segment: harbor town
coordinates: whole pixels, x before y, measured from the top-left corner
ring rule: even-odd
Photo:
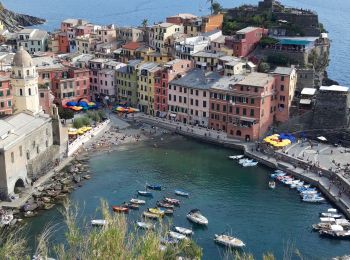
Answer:
[[[54,245],[43,251],[39,233],[50,233],[49,223],[69,225],[59,213],[67,210],[71,200],[80,208],[77,222],[80,229],[85,230],[81,223],[87,220],[88,234],[104,231],[123,220],[128,228],[123,234],[127,239],[129,230],[135,227],[137,237],[148,239],[151,234],[161,234],[156,243],[157,259],[249,259],[251,251],[257,259],[294,259],[303,255],[308,259],[350,259],[350,231],[350,86],[343,86],[327,76],[332,40],[315,11],[286,6],[283,1],[259,0],[253,5],[225,8],[217,1],[208,1],[208,13],[202,16],[186,13],[176,13],[151,24],[146,17],[139,26],[97,24],[84,18],[62,18],[55,30],[46,31],[41,27],[45,19],[14,13],[1,4],[0,29],[0,228],[3,235],[27,228],[30,254],[33,259],[86,259],[140,259],[134,255],[108,256],[96,249],[91,256],[65,255],[52,249],[59,243],[65,243],[62,228],[52,233],[55,238],[46,238]],[[290,258],[285,257],[284,241],[296,240]],[[28,251],[8,259],[22,259]],[[279,232],[288,226],[291,233]],[[268,251],[277,256],[265,258]],[[257,218],[272,218],[265,223]],[[0,240],[0,250],[7,243]],[[241,222],[245,217],[250,224]]]

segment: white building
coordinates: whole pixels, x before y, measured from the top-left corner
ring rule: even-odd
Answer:
[[[188,59],[188,60],[192,59],[192,55],[195,53],[202,51],[210,50],[210,43],[209,38],[202,36],[195,36],[197,37],[193,37],[185,38],[185,39],[181,41],[175,42],[175,55],[177,58],[184,59]]]
[[[22,46],[27,51],[32,54],[39,51],[47,51],[48,47],[48,35],[46,31],[44,31],[36,29],[23,29],[17,33],[17,49],[18,49]]]
[[[161,23],[155,25],[151,28],[150,33],[149,43],[151,47],[162,53],[166,52],[166,47],[165,45],[168,38],[174,34],[179,33],[183,33],[184,29],[182,25],[180,25],[169,23]]]

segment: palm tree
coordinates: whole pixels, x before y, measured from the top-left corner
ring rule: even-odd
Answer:
[[[208,0],[206,1],[210,3],[210,8],[211,14],[216,14],[218,13],[222,10],[222,6],[216,1],[212,0]]]
[[[148,19],[143,19],[142,23],[141,23],[143,27],[147,27],[148,25]]]

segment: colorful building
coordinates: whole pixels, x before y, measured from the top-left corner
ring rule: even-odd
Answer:
[[[13,114],[12,113],[13,111],[12,105],[13,107],[13,97],[11,85],[10,80],[10,78],[1,76],[0,79],[0,116]]]
[[[193,69],[183,76],[170,82],[168,86],[168,101],[169,119],[177,120],[186,123],[208,127],[209,111],[209,89],[222,77],[216,72],[208,72],[198,69]]]
[[[275,111],[274,108],[275,78],[269,74],[253,72],[245,76],[241,75],[237,75],[229,77],[225,76],[220,79],[210,90],[210,112],[209,127],[226,132],[229,137],[248,141],[260,139],[273,123],[274,115]]]
[[[163,69],[158,73],[161,73],[160,80],[160,84],[155,84],[154,91],[154,105],[155,115],[159,117],[165,117],[168,111],[168,83],[173,80],[180,77],[188,71],[193,68],[193,62],[188,60],[175,59],[175,60],[169,62],[164,64]]]
[[[167,53],[167,49],[165,45],[168,38],[174,34],[179,33],[183,33],[184,29],[182,25],[180,25],[169,23],[160,23],[155,25],[150,29],[149,38],[149,42],[150,46],[159,52],[163,53]]]
[[[267,35],[268,31],[267,29],[256,27],[247,27],[243,29],[238,31],[237,30],[236,35],[235,35],[231,37],[226,37],[225,42],[226,45],[233,49],[233,52],[234,56],[241,57],[245,57],[249,55],[257,46],[259,42],[264,35]]]

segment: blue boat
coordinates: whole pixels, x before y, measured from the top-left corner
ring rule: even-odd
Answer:
[[[153,196],[151,192],[145,191],[140,191],[139,189],[138,193],[140,196],[151,197]]]
[[[180,190],[175,190],[175,194],[179,196],[188,197],[190,194],[187,192]]]
[[[148,189],[155,190],[162,190],[162,189],[161,185],[157,184],[152,185],[150,184],[146,184],[146,186]]]

